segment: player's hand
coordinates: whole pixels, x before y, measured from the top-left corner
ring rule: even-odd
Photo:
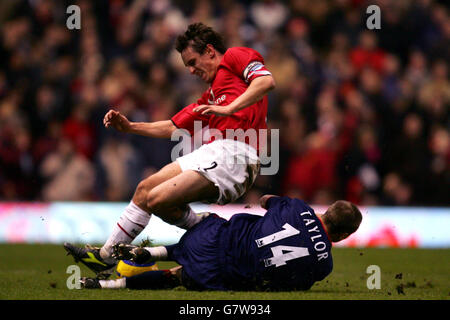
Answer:
[[[261,196],[259,200],[260,202],[260,206],[265,209],[269,209],[267,207],[267,202],[270,198],[274,197],[278,197],[279,196],[268,194]]]
[[[229,106],[208,105],[201,105],[193,109],[194,112],[198,112],[202,114],[203,115],[209,115],[214,114],[218,116],[228,116],[234,113],[234,110]]]
[[[130,121],[123,115],[119,112],[114,110],[109,110],[104,117],[103,121],[104,127],[108,128],[112,127],[121,132],[129,132],[130,128]]]

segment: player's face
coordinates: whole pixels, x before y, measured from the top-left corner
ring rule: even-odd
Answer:
[[[207,48],[203,54],[200,54],[196,51],[189,45],[185,50],[182,51],[181,56],[185,66],[189,69],[190,73],[197,76],[207,83],[211,83],[214,78],[217,68],[215,64],[215,60],[211,54],[210,48]]]

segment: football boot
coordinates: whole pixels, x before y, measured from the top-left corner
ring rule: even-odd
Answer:
[[[104,260],[100,255],[100,248],[87,245],[83,248],[81,247],[77,247],[71,244],[66,242],[64,243],[64,247],[68,254],[73,256],[76,263],[81,262],[94,272],[96,273],[98,279],[107,279],[113,272],[116,266],[116,262],[111,263]]]
[[[92,278],[82,277],[80,280],[81,287],[85,289],[100,289],[101,287],[99,280],[100,279],[94,278]]]
[[[136,263],[141,264],[154,261],[151,256],[150,252],[142,247],[129,244],[120,243],[113,246],[113,252],[112,254],[113,258],[120,260],[130,260]]]

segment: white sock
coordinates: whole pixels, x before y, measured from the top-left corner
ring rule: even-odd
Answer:
[[[167,250],[165,246],[158,246],[154,247],[145,247],[145,251],[146,250],[151,253],[152,259],[152,260],[156,261],[160,261],[165,260],[168,258],[168,254]]]
[[[108,239],[101,249],[100,252],[100,256],[104,259],[111,258],[112,248],[115,244],[120,243],[130,243],[141,233],[143,229],[147,226],[151,216],[152,215],[139,208],[132,200],[125,209],[117,224],[114,226],[113,230]]]
[[[181,219],[176,222],[175,221],[175,225],[179,227],[187,230],[191,228],[203,219],[204,217],[202,214],[198,215],[188,207],[188,208]]]
[[[105,289],[115,289],[126,288],[126,278],[118,278],[120,279],[110,280],[99,280],[100,286]]]

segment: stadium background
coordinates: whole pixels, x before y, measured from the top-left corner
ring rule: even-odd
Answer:
[[[448,78],[450,22],[444,0],[391,0],[369,1],[353,0],[219,1],[147,0],[141,1],[105,0],[87,1],[1,0],[0,10],[0,299],[95,299],[197,300],[220,299],[338,299],[448,299],[450,238],[449,176],[450,152],[449,119],[450,85]],[[195,20],[207,23],[222,33],[230,46],[250,46],[261,52],[277,81],[277,88],[269,94],[269,128],[280,128],[280,171],[275,176],[260,176],[251,191],[236,205],[207,207],[200,203],[192,204],[195,210],[211,209],[226,217],[236,212],[265,213],[255,203],[260,195],[267,192],[304,198],[318,211],[336,199],[347,199],[359,205],[364,216],[360,229],[332,253],[336,268],[330,276],[307,292],[255,293],[198,292],[178,290],[104,291],[68,290],[67,267],[74,263],[72,257],[66,257],[60,244],[64,241],[95,244],[103,243],[129,200],[138,182],[170,161],[170,152],[174,142],[127,135],[102,128],[102,117],[113,106],[135,121],[153,121],[166,119],[197,98],[207,86],[187,72],[173,46],[174,38]],[[163,243],[176,241],[184,231],[153,217],[141,236]],[[382,269],[381,290],[368,290],[366,267],[377,264]],[[371,3],[381,7],[381,30],[366,29],[367,8]],[[66,8],[73,3],[81,7],[81,30],[68,30]],[[397,308],[403,315],[411,306]],[[82,265],[83,275],[92,276]],[[160,267],[169,268],[170,261]]]
[[[448,131],[450,92],[448,77],[450,22],[447,9],[437,1],[315,1],[192,1],[5,1],[1,1],[0,84],[0,195],[1,200],[129,201],[138,181],[169,162],[172,142],[120,134],[102,127],[102,117],[109,108],[115,107],[134,121],[154,121],[170,118],[176,111],[195,100],[207,86],[187,73],[173,47],[174,38],[191,22],[201,21],[214,27],[224,35],[228,46],[250,46],[260,51],[277,82],[277,89],[270,94],[269,127],[281,129],[280,172],[274,176],[260,176],[253,190],[241,201],[252,202],[263,192],[296,195],[317,204],[327,204],[336,199],[344,198],[362,205],[448,205],[450,140]],[[382,14],[381,30],[367,31],[365,10],[369,4],[379,4]],[[81,30],[68,30],[66,9],[72,3],[81,7]]]
[[[280,1],[179,1],[175,0],[133,1],[40,1],[0,1],[0,189],[2,234],[23,229],[24,216],[34,217],[33,225],[53,215],[42,208],[55,202],[78,203],[127,203],[138,182],[171,161],[170,152],[174,142],[123,134],[102,127],[102,117],[111,106],[124,113],[133,121],[154,121],[168,119],[181,108],[196,100],[206,88],[205,84],[189,74],[173,47],[174,39],[190,22],[201,21],[212,26],[224,35],[228,46],[250,46],[261,52],[277,83],[276,89],[269,94],[269,128],[280,128],[280,171],[274,176],[259,176],[251,191],[238,202],[253,205],[262,194],[269,193],[299,197],[315,205],[324,206],[338,199],[347,199],[363,207],[443,207],[448,214],[450,178],[450,145],[449,124],[450,84],[448,76],[450,21],[444,1],[422,0],[418,1],[302,0]],[[381,9],[381,30],[371,30],[366,28],[366,7],[376,3]],[[76,3],[81,9],[81,30],[68,30],[66,7]],[[440,218],[426,209],[438,224]],[[20,218],[12,221],[10,212]]]

